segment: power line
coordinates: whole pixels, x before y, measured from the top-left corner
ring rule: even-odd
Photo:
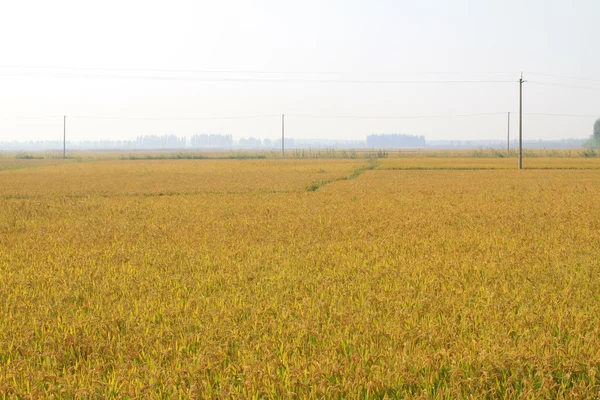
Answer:
[[[600,112],[599,114],[569,114],[549,113],[524,113],[524,115],[535,116],[546,116],[567,117],[573,117],[592,118],[597,118],[600,116]]]
[[[71,119],[110,120],[130,120],[171,121],[184,121],[207,120],[229,120],[250,119],[280,117],[280,114],[263,114],[259,115],[233,116],[197,117],[152,117],[130,116],[112,116],[100,115],[96,116],[90,115],[67,115]],[[443,118],[450,118],[471,117],[486,116],[505,115],[507,112],[492,112],[488,113],[462,114],[443,115],[383,116],[353,116],[331,115],[299,114],[286,114],[286,116],[298,118],[333,119],[420,119]],[[18,116],[12,117],[0,116],[0,120],[44,119],[57,119],[65,116]]]
[[[89,115],[67,115],[71,119],[122,120],[189,121],[202,120],[227,120],[250,119],[281,117],[281,114],[263,114],[259,115],[233,116],[197,117],[152,117],[130,116],[111,116],[101,115],[97,116]],[[329,115],[303,114],[285,114],[289,117],[302,118],[327,119],[423,119],[472,117],[487,116],[506,115],[506,112],[490,112],[488,113],[458,114],[436,115],[415,115],[393,116],[369,116],[363,115],[359,116]],[[523,115],[532,116],[574,117],[583,118],[598,118],[600,114],[572,114],[550,113],[523,113]],[[63,118],[63,116],[55,115],[57,116],[0,116],[0,120],[37,120],[56,119]]]
[[[434,115],[412,116],[344,116],[322,115],[298,114],[285,114],[288,116],[297,117],[314,118],[337,119],[416,119],[439,118],[469,117],[484,116],[501,115],[505,115],[507,112],[493,112],[489,113],[464,114],[444,115]]]
[[[45,77],[56,78],[81,78],[104,79],[131,80],[149,80],[172,81],[183,81],[249,83],[317,83],[358,84],[470,84],[493,83],[512,83],[515,81],[509,80],[353,80],[331,79],[297,79],[243,78],[219,78],[170,76],[146,75],[134,75],[88,74],[58,73],[30,73],[8,72],[0,72],[0,75],[11,76]]]
[[[356,72],[344,71],[287,71],[265,70],[242,70],[220,69],[151,69],[129,68],[80,67],[62,66],[35,66],[13,65],[0,65],[0,68],[7,69],[35,69],[85,71],[139,72],[178,73],[216,73],[239,74],[263,74],[324,75],[389,75],[420,76],[443,75],[509,75],[512,73],[504,72],[468,72],[447,71],[415,72],[408,72],[360,71]]]
[[[573,77],[557,75],[543,73],[529,72],[528,73],[532,75],[551,77],[559,79],[577,80],[593,82],[600,82],[600,80],[596,79],[586,78],[577,77]]]
[[[497,80],[477,79],[455,80],[387,80],[325,79],[287,79],[255,78],[224,78],[188,76],[140,75],[96,74],[81,74],[65,72],[34,72],[0,71],[0,75],[44,77],[67,78],[129,79],[148,80],[194,80],[208,82],[254,82],[277,83],[336,83],[395,84],[426,84],[449,83],[510,83],[514,80]],[[378,76],[424,76],[447,75],[509,75],[505,72],[452,72],[448,71],[432,72],[384,72],[380,71],[366,72],[305,71],[277,71],[255,70],[209,70],[181,69],[147,69],[125,68],[76,67],[62,66],[57,67],[45,66],[0,65],[4,69],[18,69],[86,71],[131,72],[152,73],[213,73],[236,74],[309,75],[327,75],[350,76],[365,75]],[[530,81],[532,83],[548,86],[566,87],[593,90],[600,90],[600,88],[572,85],[552,82]],[[564,76],[542,73],[528,72],[533,75],[592,82],[600,82],[600,80],[585,78]]]
[[[118,116],[103,116],[67,115],[71,119],[85,119],[108,120],[153,120],[158,121],[162,120],[166,121],[205,120],[226,120],[249,119],[268,117],[276,117],[280,114],[266,114],[264,115],[240,116],[228,116],[206,117],[140,117]],[[60,116],[16,116],[10,117],[4,116],[0,116],[0,120],[32,120],[55,119],[63,118],[65,116]]]
[[[0,120],[36,120],[49,119],[53,119],[62,118],[62,116],[13,116],[9,117],[5,116],[0,116]]]
[[[538,81],[529,81],[529,83],[532,83],[537,85],[553,87],[560,87],[571,88],[589,90],[600,90],[600,87],[581,86],[575,85],[566,84],[550,82]]]
[[[250,119],[268,117],[278,117],[280,114],[265,114],[263,115],[241,116],[231,116],[209,117],[139,117],[117,116],[95,116],[75,115],[73,116],[69,115],[69,118],[86,119],[94,119],[117,120],[167,120],[171,121],[196,120],[222,120],[245,119]]]

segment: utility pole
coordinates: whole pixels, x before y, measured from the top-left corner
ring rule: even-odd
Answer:
[[[282,114],[282,158],[286,157],[285,156],[284,138],[285,123],[284,118],[284,114]]]
[[[522,162],[522,158],[523,154],[522,153],[523,149],[522,134],[522,124],[523,110],[522,112],[523,104],[523,83],[527,81],[523,81],[523,74],[521,71],[521,76],[519,81],[520,87],[520,93],[519,116],[519,169],[523,169]]]
[[[63,116],[63,158],[66,158],[66,116]]]
[[[510,155],[510,112],[508,112],[507,132],[507,155]]]

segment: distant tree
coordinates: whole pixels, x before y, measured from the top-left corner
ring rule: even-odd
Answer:
[[[425,147],[425,137],[423,136],[400,134],[371,134],[367,136],[367,147],[393,148],[414,147]]]
[[[596,149],[600,148],[600,118],[599,118],[595,121],[593,129],[593,133],[589,140],[586,141],[583,145],[583,147],[589,148]]]

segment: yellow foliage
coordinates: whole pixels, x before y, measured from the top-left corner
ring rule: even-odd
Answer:
[[[383,159],[374,170],[363,160],[203,160],[103,161],[0,172],[0,392],[10,397],[267,398],[529,397],[534,398],[595,397],[599,394],[600,338],[600,178],[597,170],[393,170],[406,160]],[[487,166],[489,158],[478,162],[456,160],[456,165]],[[432,157],[420,166],[440,167]],[[314,192],[305,189],[314,182],[324,182]]]

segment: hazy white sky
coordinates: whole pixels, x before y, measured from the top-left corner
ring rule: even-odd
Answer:
[[[299,115],[326,116],[437,116],[512,112],[512,134],[517,134],[518,84],[519,71],[525,71],[525,111],[529,113],[582,114],[589,117],[525,116],[525,139],[551,139],[590,136],[595,115],[600,116],[600,0],[405,1],[399,0],[211,1],[45,1],[6,1],[0,4],[0,140],[58,140],[62,138],[62,115],[68,115],[68,133],[70,140],[132,138],[141,134],[174,134],[215,133],[275,138],[280,135],[280,116],[245,119],[205,120],[114,120],[75,117],[198,117],[286,115],[286,136],[301,138],[363,139],[368,133],[405,133],[425,135],[427,139],[502,139],[506,137],[506,114],[448,118],[362,119],[313,118]],[[388,82],[416,80],[509,80],[513,83],[455,83],[421,84]],[[531,73],[590,78],[586,80],[565,79]],[[580,87],[546,86],[534,82],[548,82]],[[193,70],[197,72],[147,71],[142,70]],[[15,119],[22,117],[54,117],[46,119]],[[388,83],[362,83],[380,80]]]

